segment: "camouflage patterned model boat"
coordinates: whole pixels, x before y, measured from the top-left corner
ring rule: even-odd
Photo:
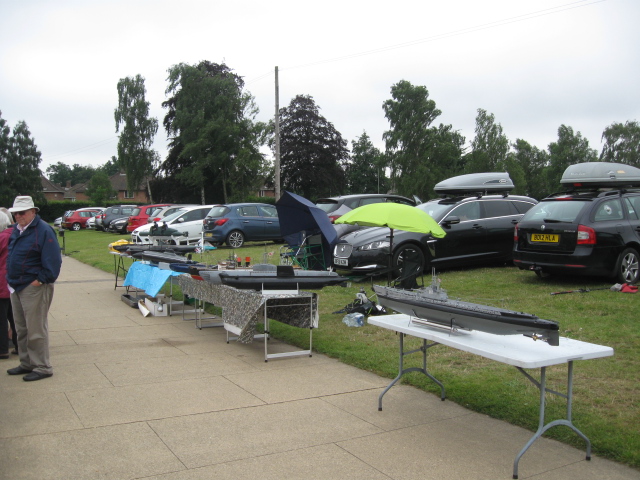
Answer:
[[[439,286],[439,280],[434,276],[432,284],[424,288],[407,290],[377,285],[372,286],[378,298],[378,303],[387,309],[392,310],[427,321],[418,323],[432,324],[454,329],[476,330],[498,335],[513,335],[520,334],[544,341],[553,346],[559,346],[559,326],[557,322],[541,319],[535,315],[484,305],[449,299],[446,291]]]

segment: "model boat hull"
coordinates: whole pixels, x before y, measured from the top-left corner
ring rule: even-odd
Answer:
[[[442,298],[431,298],[419,290],[404,290],[375,285],[374,290],[377,295],[379,304],[386,308],[436,324],[451,328],[457,328],[469,330],[477,330],[498,335],[510,335],[521,334],[541,339],[554,346],[559,345],[559,327],[557,322],[541,319],[534,315],[483,305]]]

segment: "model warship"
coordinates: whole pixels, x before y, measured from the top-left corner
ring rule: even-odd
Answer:
[[[520,334],[544,341],[553,346],[559,346],[559,326],[557,322],[541,319],[535,315],[484,305],[449,299],[447,292],[440,286],[440,282],[434,273],[431,285],[423,288],[408,290],[374,284],[373,288],[378,298],[378,303],[384,307],[413,317],[411,321],[419,325],[446,327],[452,329],[476,330],[498,335],[513,335]]]

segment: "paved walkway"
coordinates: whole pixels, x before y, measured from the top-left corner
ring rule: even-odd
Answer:
[[[441,402],[437,396],[406,386],[395,386],[385,397],[385,410],[377,411],[377,397],[390,380],[349,366],[319,354],[263,361],[263,343],[227,344],[222,328],[195,329],[193,321],[183,321],[181,317],[146,317],[120,300],[123,289],[114,290],[114,276],[65,257],[50,316],[51,361],[54,367],[54,377],[29,384],[18,376],[0,375],[0,479],[91,479],[160,479],[167,480],[208,479],[403,480],[420,479],[511,479],[514,457],[531,436],[531,432],[467,410],[449,401]],[[519,467],[520,479],[553,480],[640,479],[640,472],[600,458],[584,461],[585,452],[548,439],[539,439],[523,457]],[[8,369],[18,364],[15,357],[0,364]],[[274,342],[273,351],[285,351],[291,347]]]

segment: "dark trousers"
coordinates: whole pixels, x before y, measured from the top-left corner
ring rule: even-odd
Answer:
[[[8,298],[0,298],[0,354],[5,354],[9,353],[8,327],[11,326],[13,347],[17,349],[17,336],[10,299]]]

